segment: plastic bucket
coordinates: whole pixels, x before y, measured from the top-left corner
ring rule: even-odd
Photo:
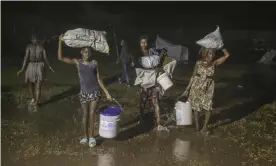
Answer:
[[[188,102],[184,102],[178,101],[175,105],[176,120],[176,124],[179,125],[191,125],[192,123],[192,111],[191,104]]]
[[[157,79],[157,81],[162,87],[165,91],[173,86],[173,83],[170,78],[167,74],[168,73],[164,73],[160,75]]]
[[[101,112],[100,113],[100,120],[99,131],[99,135],[104,138],[114,138],[117,136],[119,129],[119,123],[118,125],[121,109],[119,106],[109,106]]]

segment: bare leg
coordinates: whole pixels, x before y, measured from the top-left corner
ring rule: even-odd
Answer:
[[[125,64],[123,65],[124,75],[125,79],[127,84],[129,85],[130,82],[129,81],[128,68],[127,64]]]
[[[153,96],[152,101],[154,107],[156,119],[156,123],[157,127],[160,125],[160,110],[158,97],[154,97]]]
[[[31,103],[34,103],[35,101],[34,88],[34,83],[30,82],[29,85],[29,89],[31,96]]]
[[[198,113],[199,115],[198,111],[194,110],[194,114],[196,127],[196,131],[199,131],[199,117]]]
[[[36,105],[40,103],[41,90],[42,82],[38,81],[37,83],[36,81],[36,98],[35,103]]]
[[[146,103],[147,102],[141,99],[140,102],[140,122],[138,123],[143,123],[144,121],[144,111]]]
[[[94,119],[94,114],[97,108],[98,101],[91,101],[89,104],[89,127],[90,125],[89,130],[89,138],[94,137],[94,125],[95,127]]]
[[[81,104],[83,116],[82,119],[84,134],[84,138],[89,138],[87,137],[88,129],[88,115],[89,107],[88,109],[89,104],[87,103],[83,104]]]
[[[205,120],[204,125],[202,130],[207,132],[208,130],[208,126],[211,115],[211,111],[205,111]]]
[[[142,90],[140,88],[140,119],[139,123],[143,123],[144,121],[144,111],[146,103],[146,100],[144,95],[143,94]]]

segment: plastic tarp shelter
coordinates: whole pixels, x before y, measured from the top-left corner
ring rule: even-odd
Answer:
[[[168,57],[169,57],[176,60],[176,61],[181,62],[188,63],[189,57],[189,52],[187,47],[180,45],[175,45],[170,42],[165,40],[161,38],[157,35],[156,42],[155,40],[155,45],[156,49],[162,49],[164,48],[168,50]]]
[[[273,64],[274,64],[273,59],[276,55],[276,50],[270,50],[272,51],[267,51],[258,62],[264,64],[268,65]]]

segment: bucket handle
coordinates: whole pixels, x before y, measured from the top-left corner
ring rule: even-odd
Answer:
[[[114,101],[120,108],[122,112],[123,110],[123,109],[120,103],[114,98],[112,98],[113,103]]]

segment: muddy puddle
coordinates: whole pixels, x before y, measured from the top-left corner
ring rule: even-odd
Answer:
[[[117,95],[116,97],[124,107],[120,123],[122,130],[116,139],[98,139],[98,145],[94,148],[88,148],[88,145],[83,146],[78,143],[81,136],[82,136],[80,107],[77,94],[79,88],[67,88],[66,93],[62,91],[55,95],[52,94],[62,88],[54,89],[50,88],[52,91],[43,92],[45,96],[53,96],[37,109],[26,104],[22,103],[20,99],[26,97],[23,95],[11,96],[2,94],[1,98],[2,102],[1,119],[2,138],[1,142],[2,150],[2,166],[121,166],[215,166],[223,166],[258,165],[262,166],[275,164],[276,159],[272,157],[275,149],[273,136],[274,130],[258,137],[250,135],[250,130],[247,126],[254,125],[260,128],[263,126],[257,123],[249,122],[244,118],[262,105],[271,102],[271,97],[264,95],[260,95],[255,88],[253,96],[251,89],[247,90],[237,83],[232,83],[231,88],[227,88],[220,82],[215,97],[215,103],[216,111],[214,111],[212,126],[219,126],[221,120],[225,127],[220,127],[216,128],[211,136],[205,136],[199,135],[194,131],[193,127],[187,127],[171,128],[169,132],[164,131],[160,132],[153,130],[153,115],[148,113],[146,125],[138,125],[136,120],[139,113],[137,106],[136,91],[133,87],[129,89],[115,85],[109,87],[111,94]],[[184,89],[177,87],[168,92],[161,103],[163,109],[170,108],[174,101],[173,98]],[[124,98],[121,94],[130,95]],[[229,122],[223,122],[223,120],[229,120]]]
[[[137,127],[135,123],[129,126],[124,126],[124,131],[121,132],[117,139],[100,139],[98,147],[90,148],[78,144],[79,137],[81,136],[80,112],[78,103],[69,103],[65,99],[57,102],[42,106],[37,109],[35,107],[17,108],[5,101],[2,105],[2,166],[33,166],[37,165],[42,166],[64,166],[86,166],[90,165],[101,166],[122,166],[126,165],[135,166],[190,165],[205,165],[207,166],[222,165],[226,166],[241,165],[242,161],[248,160],[242,156],[243,150],[236,147],[234,143],[220,138],[219,133],[212,136],[206,137],[199,135],[193,131],[193,128],[172,128],[170,132],[163,131],[161,132],[153,131],[146,126]],[[137,134],[132,137],[133,132]]]

